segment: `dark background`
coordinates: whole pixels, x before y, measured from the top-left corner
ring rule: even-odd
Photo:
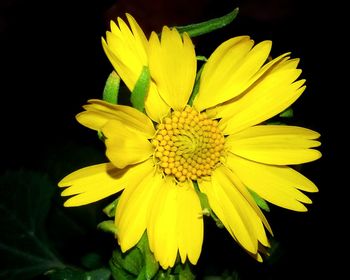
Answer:
[[[342,124],[346,117],[346,76],[348,70],[345,40],[346,36],[342,14],[343,9],[334,1],[253,0],[239,1],[212,0],[178,1],[126,1],[42,1],[2,0],[0,4],[0,29],[1,35],[0,54],[1,80],[0,84],[1,100],[1,173],[16,170],[33,170],[47,173],[54,181],[75,168],[103,161],[103,146],[91,131],[79,125],[74,118],[88,99],[101,97],[105,81],[112,68],[101,47],[101,38],[109,27],[109,20],[128,12],[133,15],[149,36],[151,30],[160,31],[163,25],[184,25],[220,16],[238,6],[240,10],[238,17],[232,24],[214,33],[193,39],[198,53],[208,56],[223,41],[237,35],[249,35],[257,42],[268,39],[273,41],[273,57],[291,50],[293,57],[301,57],[302,78],[307,79],[307,88],[303,95],[293,106],[295,113],[294,123],[320,132],[323,156],[321,160],[303,166],[302,173],[319,185],[320,193],[309,195],[314,202],[307,213],[296,213],[275,207],[267,215],[278,243],[278,258],[259,265],[243,254],[226,232],[219,230],[208,220],[203,253],[197,266],[199,278],[206,273],[218,274],[238,269],[243,279],[316,279],[327,274],[336,280],[336,275],[342,275],[344,268],[341,253],[347,253],[345,248],[347,241],[344,228],[348,221],[347,213],[341,207],[341,199],[349,186],[339,178],[344,174],[347,162],[341,139],[346,139],[346,126]],[[93,236],[86,235],[82,240],[95,248],[103,237],[94,231]],[[82,252],[81,244],[77,241],[78,253]],[[66,254],[63,247],[61,254]]]

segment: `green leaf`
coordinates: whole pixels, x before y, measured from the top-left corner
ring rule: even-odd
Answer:
[[[61,269],[57,269],[50,271],[44,274],[50,279],[53,280],[59,280],[63,279],[68,280],[83,280],[84,278],[84,271],[81,271],[70,268],[65,268]]]
[[[135,108],[142,112],[144,111],[144,108],[145,98],[149,88],[150,82],[150,74],[149,70],[147,66],[144,66],[139,78],[131,94],[130,100],[134,108]]]
[[[236,17],[239,11],[239,8],[235,8],[233,11],[221,17],[215,18],[204,22],[182,26],[176,26],[175,28],[181,33],[186,32],[190,37],[194,37],[202,35],[214,31],[223,27],[231,23]]]
[[[123,267],[113,265],[111,268],[113,279],[118,280],[135,280],[135,275],[129,273],[122,268]]]
[[[262,198],[256,193],[253,191],[249,189],[249,191],[251,194],[253,198],[259,207],[264,210],[268,212],[270,211],[270,209],[266,201]]]
[[[88,280],[106,280],[110,279],[111,275],[111,271],[107,268],[100,268],[89,272],[85,272],[85,279]]]
[[[186,261],[185,264],[178,264],[175,269],[175,272],[178,273],[179,277],[179,280],[191,280],[195,279],[195,277],[191,270],[191,269],[190,265],[188,261]]]
[[[87,272],[70,268],[66,268],[62,269],[59,269],[51,271],[47,273],[46,274],[47,277],[52,280],[63,280],[61,279],[68,280],[109,280],[111,276],[111,272],[109,269],[105,268],[101,268]]]
[[[115,272],[120,273],[120,270],[124,270],[125,273],[122,274],[128,275],[132,275],[137,276],[141,272],[143,265],[143,257],[141,252],[138,247],[134,247],[128,251],[124,253],[121,252],[119,248],[115,250],[114,251],[111,259],[109,263],[112,271],[112,275],[115,277]]]
[[[109,263],[111,268],[114,279],[136,279],[149,280],[153,279],[159,270],[159,265],[149,248],[148,241],[146,232],[144,233],[137,245],[125,253],[121,253],[120,249],[116,249],[113,253],[113,255]]]
[[[38,172],[26,171],[9,171],[0,177],[0,223],[1,227],[0,236],[0,255],[6,256],[1,262],[0,279],[30,279],[49,270],[57,268],[64,268],[63,264],[52,251],[47,241],[44,225],[54,193],[55,188],[46,175]]]
[[[153,253],[151,252],[149,247],[148,240],[146,232],[145,232],[140,240],[137,245],[137,246],[141,251],[143,255],[144,259],[144,273],[145,279],[149,280],[152,279],[159,269],[159,264],[154,257]]]
[[[163,271],[158,274],[157,275],[156,280],[175,280],[177,279],[176,276]]]
[[[120,78],[116,72],[114,71],[112,71],[108,78],[107,78],[103,92],[103,100],[110,103],[115,104],[119,103],[118,102],[118,96],[120,84]]]
[[[82,264],[85,268],[90,270],[97,269],[103,266],[103,261],[101,255],[93,252],[89,252],[91,253],[86,254],[81,258],[81,262]]]

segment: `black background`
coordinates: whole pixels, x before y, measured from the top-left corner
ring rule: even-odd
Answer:
[[[72,143],[84,146],[94,146],[103,153],[103,147],[89,130],[82,127],[75,121],[74,116],[81,111],[81,107],[89,98],[100,98],[105,81],[112,68],[101,47],[101,38],[108,28],[109,20],[130,12],[149,35],[151,30],[160,31],[163,25],[184,25],[220,16],[238,6],[240,10],[238,17],[232,24],[214,33],[193,39],[198,53],[208,56],[222,41],[237,35],[249,35],[257,42],[268,39],[273,41],[272,55],[276,56],[288,51],[292,51],[292,56],[301,58],[302,77],[307,80],[307,89],[293,107],[295,111],[294,123],[318,131],[321,135],[323,158],[318,161],[305,165],[302,172],[319,186],[320,193],[309,195],[314,202],[307,213],[294,213],[274,206],[268,216],[277,239],[283,248],[283,254],[276,264],[259,264],[235,251],[240,250],[225,232],[217,230],[209,221],[202,255],[198,267],[198,277],[211,265],[217,273],[226,268],[241,267],[246,279],[302,279],[316,279],[327,274],[336,280],[336,275],[342,275],[344,269],[341,253],[347,254],[345,247],[347,243],[345,227],[348,222],[347,213],[340,206],[348,188],[347,182],[340,179],[346,170],[346,147],[341,144],[346,138],[346,95],[348,95],[347,78],[345,20],[342,16],[342,9],[335,1],[311,1],[275,0],[261,1],[257,0],[235,1],[216,0],[196,1],[85,1],[40,1],[6,0],[1,2],[0,24],[1,40],[0,62],[1,66],[1,171],[21,169],[45,170],[46,163],[57,158],[64,147]]]

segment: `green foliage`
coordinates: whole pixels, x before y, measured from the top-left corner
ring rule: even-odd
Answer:
[[[111,279],[111,274],[110,270],[106,268],[102,268],[94,270],[87,272],[70,268],[63,268],[65,269],[61,269],[50,271],[45,275],[51,280],[63,280],[61,279],[68,280],[107,280]]]
[[[74,208],[63,208],[62,200],[58,195],[60,191],[55,182],[68,173],[86,164],[87,159],[101,161],[95,150],[89,148],[65,145],[64,149],[56,149],[43,164],[42,170],[46,169],[46,173],[29,170],[18,170],[8,171],[0,176],[0,223],[1,227],[0,236],[0,279],[15,279],[24,280],[39,277],[46,279],[110,279],[111,271],[105,267],[106,262],[99,247],[104,246],[103,244],[86,244],[84,239],[96,226],[101,207],[97,209],[98,203],[86,207]],[[97,253],[91,252],[91,248],[97,249]],[[77,161],[67,160],[73,156]],[[92,243],[96,242],[90,239]]]
[[[60,261],[52,250],[47,239],[46,233],[44,229],[44,225],[54,193],[55,188],[47,176],[38,172],[26,171],[12,171],[4,174],[0,179],[0,194],[1,198],[0,207],[0,222],[1,226],[0,237],[0,255],[6,256],[1,262],[2,267],[0,274],[0,279],[28,279],[49,270],[64,267],[63,263]]]
[[[152,278],[157,272],[159,268],[159,264],[158,263],[155,259],[151,251],[150,250],[148,243],[148,239],[146,234],[145,232],[141,239],[137,245],[144,257],[144,272],[146,279],[152,279]]]
[[[140,274],[143,267],[143,257],[141,252],[139,248],[135,247],[126,253],[122,253],[119,249],[114,250],[112,257],[109,263],[114,279],[119,280],[135,279]]]
[[[109,262],[114,279],[122,280],[126,279],[146,279],[150,280],[155,276],[158,271],[159,267],[158,262],[154,258],[153,254],[149,251],[148,240],[146,234],[144,234],[138,244],[125,253],[122,253],[119,248],[114,251],[111,260]]]
[[[229,24],[237,17],[239,10],[240,9],[236,8],[234,10],[227,14],[221,17],[215,18],[204,22],[182,26],[176,26],[176,29],[181,33],[186,32],[190,37],[194,37],[209,33],[221,28],[222,28]]]
[[[189,263],[181,264],[178,257],[175,267],[165,270],[160,267],[149,248],[147,236],[145,232],[141,239],[137,245],[126,252],[122,253],[119,248],[114,251],[109,263],[112,271],[113,278],[117,280],[129,280],[133,279],[142,280],[193,280],[194,276]]]

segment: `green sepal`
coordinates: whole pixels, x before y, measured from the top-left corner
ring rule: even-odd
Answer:
[[[260,208],[268,212],[270,211],[270,209],[266,201],[262,198],[256,193],[253,191],[249,189],[249,191],[255,201]]]
[[[103,212],[110,218],[114,217],[115,215],[116,208],[119,201],[119,196],[117,199],[112,202],[103,209]]]
[[[197,57],[196,55],[196,59],[199,61],[203,61],[205,62],[209,59],[208,58],[204,56],[198,55]]]
[[[191,107],[193,104],[193,102],[195,98],[198,93],[200,84],[200,77],[204,67],[204,65],[202,65],[202,66],[199,70],[196,75],[195,82],[192,93],[189,99],[188,103]]]
[[[144,111],[144,108],[145,98],[149,88],[150,82],[150,72],[148,67],[144,65],[141,73],[139,77],[131,94],[130,100],[132,104],[132,106],[142,112]]]
[[[232,22],[236,17],[239,11],[238,7],[234,9],[234,10],[227,14],[221,17],[215,18],[204,22],[182,26],[176,26],[175,28],[181,33],[186,32],[190,37],[194,37],[209,33],[216,30],[221,28],[224,27]]]
[[[108,233],[112,233],[113,235],[117,235],[117,229],[113,220],[109,220],[101,222],[97,225],[97,227],[98,229]]]
[[[279,114],[279,117],[286,118],[292,118],[294,115],[293,109],[290,107],[288,108]]]
[[[198,197],[199,198],[202,210],[202,214],[209,217],[209,216],[214,220],[216,224],[219,228],[223,228],[224,227],[222,223],[212,210],[209,204],[208,198],[206,194],[202,193],[199,189],[198,184],[197,182],[193,182],[195,190],[196,190]]]
[[[112,71],[108,78],[107,78],[103,92],[103,100],[110,103],[115,104],[119,103],[118,102],[118,96],[120,85],[120,78],[116,72],[114,71]]]
[[[106,138],[102,132],[103,131],[97,131],[97,135],[99,139],[100,140],[104,143],[106,139]]]

